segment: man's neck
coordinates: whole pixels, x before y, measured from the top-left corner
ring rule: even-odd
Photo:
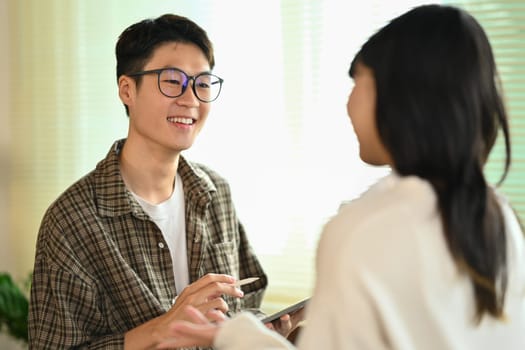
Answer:
[[[120,155],[119,159],[121,175],[128,189],[145,200],[153,204],[158,204],[168,199],[171,195],[175,185],[174,183],[178,165],[180,154],[166,151],[157,145],[139,144],[128,139],[125,143]]]

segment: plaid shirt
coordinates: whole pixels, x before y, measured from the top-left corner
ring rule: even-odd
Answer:
[[[29,325],[30,348],[41,349],[87,348],[123,349],[124,333],[169,310],[176,293],[170,252],[161,232],[126,188],[120,174],[118,156],[125,139],[115,143],[105,159],[100,162],[94,170],[67,189],[47,210],[40,227],[37,243],[30,302]],[[178,171],[184,184],[188,265],[191,282],[210,272],[229,274],[238,278],[260,276],[260,280],[244,287],[245,296],[241,299],[224,296],[231,312],[235,313],[244,308],[259,308],[267,282],[267,278],[247,239],[245,232],[235,213],[228,184],[214,172],[204,166],[188,162],[181,156]]]

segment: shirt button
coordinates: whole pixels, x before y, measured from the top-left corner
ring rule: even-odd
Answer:
[[[194,239],[194,243],[198,243],[200,240],[200,236],[195,236]]]
[[[164,247],[164,243],[163,242],[159,242],[158,245],[159,248],[163,249]]]

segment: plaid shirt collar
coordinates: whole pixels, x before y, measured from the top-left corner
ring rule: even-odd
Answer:
[[[120,173],[119,160],[119,155],[125,142],[125,138],[115,142],[105,158],[97,164],[96,170],[95,185],[96,198],[98,199],[98,211],[101,216],[115,217],[132,212],[136,216],[142,219],[146,219],[147,215],[140,206],[131,193],[126,187]],[[205,208],[211,200],[213,193],[218,191],[209,176],[189,162],[181,155],[179,159],[178,171],[184,184],[184,195],[187,201],[195,201],[198,207]]]

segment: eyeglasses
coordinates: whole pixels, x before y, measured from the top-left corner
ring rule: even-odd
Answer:
[[[216,100],[220,93],[222,87],[223,79],[208,72],[200,73],[194,76],[190,76],[183,71],[177,68],[163,68],[161,69],[157,69],[138,72],[126,75],[131,77],[140,76],[148,74],[157,74],[158,78],[158,86],[161,93],[168,97],[173,98],[181,96],[187,89],[190,80],[194,80],[191,86],[193,92],[197,98],[202,102],[208,103]]]

